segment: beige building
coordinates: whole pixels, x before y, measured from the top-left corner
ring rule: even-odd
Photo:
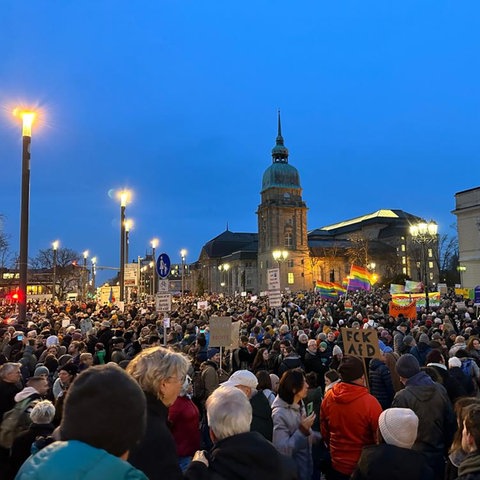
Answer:
[[[469,189],[455,194],[455,209],[452,213],[456,215],[457,219],[457,229],[459,249],[459,260],[461,280],[461,284],[463,288],[473,288],[480,284],[480,187]]]

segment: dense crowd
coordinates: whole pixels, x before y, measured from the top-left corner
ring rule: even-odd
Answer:
[[[267,298],[210,296],[176,298],[168,315],[156,312],[153,304],[127,304],[123,312],[115,305],[75,302],[43,302],[28,304],[27,324],[18,324],[14,306],[0,306],[0,470],[2,479],[126,478],[139,479],[242,479],[259,478],[312,480],[363,479],[480,479],[480,327],[474,302],[446,294],[434,311],[418,310],[416,319],[389,316],[389,293],[380,289],[370,292],[357,292],[332,302],[309,292],[285,295],[280,309],[269,308]],[[380,353],[376,358],[359,358],[345,351],[341,328],[374,329]],[[210,318],[231,317],[232,322],[240,322],[239,335],[230,348],[220,349],[210,345]]]

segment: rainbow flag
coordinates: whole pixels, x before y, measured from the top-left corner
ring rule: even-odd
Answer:
[[[405,282],[405,292],[410,292],[415,293],[422,292],[424,288],[422,282],[418,282],[407,280]]]
[[[330,299],[336,299],[339,295],[335,288],[334,284],[330,282],[323,282],[317,279],[315,288],[315,292],[321,296],[321,298]]]
[[[366,268],[358,266],[352,265],[350,272],[349,278],[348,290],[365,290],[369,291],[371,288],[371,279],[370,274]]]

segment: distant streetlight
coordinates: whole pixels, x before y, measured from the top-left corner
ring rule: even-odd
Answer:
[[[55,300],[56,296],[56,284],[57,264],[57,251],[60,243],[57,239],[56,241],[52,242],[53,256],[53,275],[52,284],[53,282],[52,289],[52,300]]]
[[[428,273],[427,272],[428,262],[426,245],[435,242],[437,238],[438,226],[435,222],[431,221],[432,222],[421,222],[411,225],[409,230],[412,237],[413,242],[420,244],[422,249],[422,250],[424,281],[425,303],[426,313],[429,313]]]
[[[82,278],[83,276],[83,281],[82,296],[84,300],[86,299],[86,295],[88,279],[87,263],[87,259],[89,255],[89,251],[85,250],[83,253],[83,273]]]
[[[180,252],[181,258],[181,264],[182,268],[181,275],[181,286],[182,284],[181,296],[185,295],[184,294],[185,288],[185,283],[184,279],[185,273],[185,263],[187,252],[187,250],[186,249],[182,249]]]
[[[35,112],[16,109],[13,111],[13,115],[22,119],[22,170],[21,193],[20,232],[19,271],[19,323],[26,324],[27,285],[28,263],[28,239],[29,217],[29,202],[30,180],[30,150],[32,130],[32,126],[36,116]]]
[[[157,291],[157,285],[158,281],[157,281],[156,260],[156,248],[159,244],[159,242],[158,238],[153,238],[150,243],[152,248],[152,258],[154,263],[153,280],[153,295],[155,295]]]
[[[279,268],[280,286],[281,288],[281,268],[280,264],[286,261],[290,253],[286,250],[275,250],[271,253],[275,261],[277,261],[278,267]]]
[[[224,263],[224,264],[219,265],[218,269],[224,272],[224,279],[226,276],[226,284],[227,288],[226,290],[228,295],[230,292],[230,287],[229,276],[228,272],[230,268],[230,266],[228,263]],[[225,286],[225,282],[221,282],[221,287]]]
[[[124,290],[125,284],[124,280],[125,274],[125,238],[126,234],[125,227],[125,213],[127,202],[129,201],[131,194],[128,190],[123,190],[119,192],[120,204],[120,269],[119,273],[120,295],[120,301],[124,301]]]
[[[375,272],[376,267],[376,263],[375,262],[371,262],[367,264],[367,269],[371,271],[372,272],[370,275],[370,282],[372,286],[378,281],[378,276]]]

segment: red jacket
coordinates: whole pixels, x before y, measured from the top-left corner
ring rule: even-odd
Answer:
[[[178,457],[193,456],[196,451],[200,449],[199,410],[192,400],[186,396],[182,397],[180,395],[169,409],[168,417],[170,425],[170,429],[174,438],[177,450]]]
[[[331,456],[333,468],[344,475],[349,475],[353,472],[360,457],[362,448],[376,443],[376,435],[378,427],[378,418],[383,410],[376,398],[369,393],[366,387],[349,383],[341,382],[332,387],[327,393],[321,405],[320,412],[320,422],[323,439],[329,448]]]

